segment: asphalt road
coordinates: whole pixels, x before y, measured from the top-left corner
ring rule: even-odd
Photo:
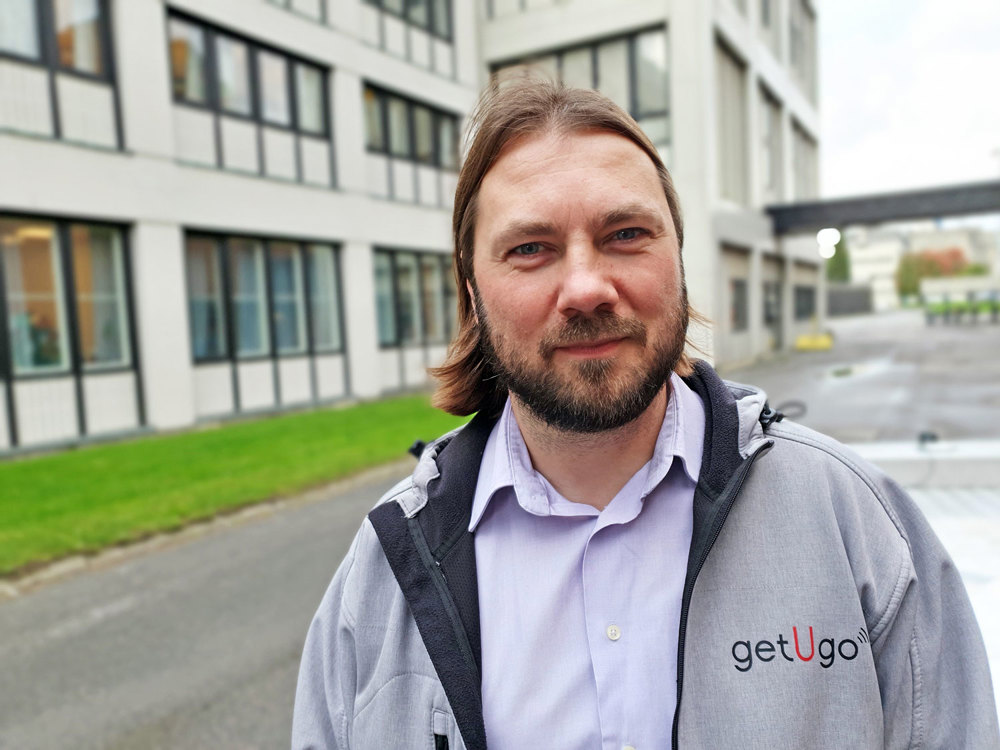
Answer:
[[[301,649],[310,619],[363,517],[378,498],[407,469],[396,469],[323,501],[295,504],[246,521],[216,525],[205,533],[97,571],[71,576],[0,604],[0,747],[5,750],[176,749],[250,750],[288,747],[293,697]]]
[[[920,311],[905,311],[874,316],[832,320],[829,327],[835,332],[835,347],[829,352],[787,354],[757,366],[724,371],[724,378],[764,387],[774,407],[795,399],[806,403],[807,413],[797,421],[848,443],[915,439],[923,431],[935,432],[941,440],[1000,438],[1000,324],[926,326]]]

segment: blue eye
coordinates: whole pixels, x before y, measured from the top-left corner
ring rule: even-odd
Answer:
[[[625,241],[636,239],[643,231],[642,229],[632,227],[634,228],[620,229],[614,233],[614,239]]]
[[[541,250],[541,245],[538,243],[525,243],[514,248],[511,252],[516,255],[525,256],[530,256],[538,254]]]

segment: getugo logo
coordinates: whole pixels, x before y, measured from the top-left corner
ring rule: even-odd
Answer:
[[[785,639],[783,633],[779,633],[776,641],[760,640],[754,644],[749,640],[738,640],[733,644],[731,653],[735,662],[734,669],[745,673],[752,669],[755,662],[768,663],[778,658],[788,662],[800,661],[806,663],[815,660],[824,669],[832,668],[838,657],[843,661],[852,661],[858,656],[861,646],[869,645],[869,637],[865,628],[860,628],[856,637],[843,639],[825,638],[815,641],[813,626],[808,626],[808,646],[803,631],[801,639],[797,626],[792,628],[792,641]]]

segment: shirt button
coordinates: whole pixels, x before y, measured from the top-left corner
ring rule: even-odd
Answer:
[[[622,634],[621,629],[616,625],[612,624],[607,627],[606,632],[607,637],[612,641],[616,641],[619,640]]]

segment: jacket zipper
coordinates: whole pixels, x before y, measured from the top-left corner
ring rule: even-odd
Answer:
[[[760,447],[744,461],[740,468],[736,483],[731,492],[716,499],[725,503],[719,510],[714,523],[714,528],[699,558],[691,580],[687,583],[683,594],[678,641],[677,670],[677,696],[672,731],[672,750],[679,750],[679,720],[682,691],[687,620],[694,588],[697,578],[727,519],[732,506],[738,496],[755,460],[773,445],[773,441],[768,441]]]

